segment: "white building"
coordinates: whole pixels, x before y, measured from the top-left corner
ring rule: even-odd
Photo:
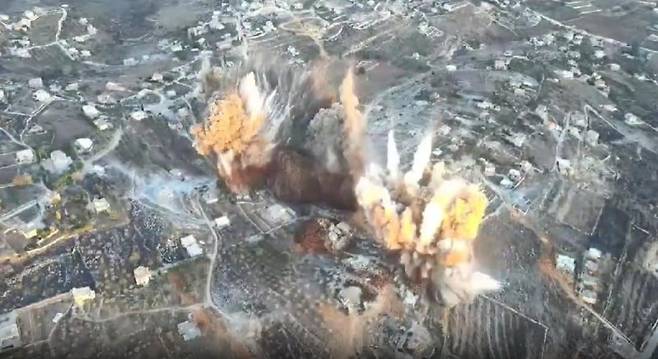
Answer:
[[[126,87],[118,83],[112,82],[107,82],[105,86],[105,89],[108,91],[119,92],[127,92],[128,90]]]
[[[643,121],[636,115],[632,113],[627,113],[624,115],[625,121],[626,123],[633,126],[643,124]]]
[[[111,207],[108,201],[104,198],[97,198],[99,199],[94,199],[92,202],[94,209],[95,213],[101,213],[109,211]]]
[[[285,223],[290,221],[294,218],[294,214],[291,209],[282,205],[278,204],[273,204],[268,207],[264,210],[262,214],[262,218],[266,220],[272,224],[280,224]]]
[[[54,191],[52,191],[48,193],[45,198],[46,199],[46,203],[50,206],[54,205],[60,202],[61,202],[61,196],[58,192]]]
[[[185,175],[182,170],[177,168],[174,168],[169,170],[170,175],[171,175],[177,179],[182,181],[185,180]]]
[[[579,282],[577,287],[579,296],[583,302],[592,305],[597,303],[598,292],[601,286],[598,274],[600,266],[600,260],[603,254],[599,249],[593,248],[589,248],[585,254],[584,259],[584,268],[580,275]]]
[[[447,125],[443,125],[439,127],[437,132],[441,135],[443,136],[447,136],[450,132],[451,131],[451,127]]]
[[[484,110],[492,109],[494,106],[494,104],[486,100],[479,102],[476,103],[476,107],[477,107],[480,109],[486,109]]]
[[[216,192],[214,191],[206,191],[202,196],[206,204],[214,204],[218,202],[220,200],[219,199]]]
[[[13,311],[0,317],[0,353],[6,350],[18,347],[22,345],[19,328],[16,321],[17,315],[15,311]]]
[[[519,148],[523,147],[523,146],[526,141],[526,135],[522,134],[515,134],[509,138],[510,142],[516,147],[520,147]]]
[[[589,260],[585,262],[585,269],[586,269],[588,273],[594,274],[598,272],[599,270],[599,264],[597,261]]]
[[[593,130],[588,130],[585,135],[585,141],[591,146],[597,146],[599,138],[599,133]]]
[[[104,118],[99,118],[95,120],[94,119],[94,124],[100,131],[104,131],[112,128],[113,127],[112,123],[108,121]]]
[[[62,150],[56,150],[50,153],[50,158],[42,161],[42,166],[49,172],[56,174],[60,174],[66,171],[73,162],[71,158],[66,155]]]
[[[556,73],[558,76],[564,79],[572,79],[574,78],[574,74],[572,71],[566,70],[557,70]]]
[[[72,83],[71,83],[65,86],[65,91],[72,91],[70,92],[78,91],[79,87],[79,84],[76,82]]]
[[[113,94],[107,92],[103,92],[97,96],[97,101],[102,104],[108,105],[109,104],[114,104],[118,103],[117,99],[113,96]]]
[[[92,119],[92,120],[96,118],[100,115],[100,112],[98,111],[94,105],[85,105],[81,107],[84,114],[87,118]]]
[[[602,106],[603,110],[610,112],[615,112],[617,111],[617,107],[613,104],[606,104]]]
[[[525,160],[521,162],[520,167],[523,172],[527,174],[528,173],[530,173],[533,169],[534,168],[533,164],[528,161],[525,161]]]
[[[575,265],[576,267],[575,259],[571,257],[564,255],[558,254],[556,260],[556,267],[558,270],[563,272],[567,274],[573,275],[575,272]]]
[[[201,255],[203,252],[202,248],[199,245],[196,239],[193,235],[189,235],[182,238],[181,239],[181,245],[185,248],[187,252],[190,257],[195,257]]]
[[[546,105],[539,105],[534,111],[536,115],[540,117],[543,121],[548,121],[549,117],[549,115],[548,110]]]
[[[140,266],[135,269],[133,273],[134,273],[135,281],[138,286],[145,286],[149,283],[152,276],[152,273],[148,267]]]
[[[142,111],[135,111],[130,114],[130,116],[133,120],[137,121],[141,121],[147,118],[148,116],[146,112]]]
[[[594,260],[599,260],[602,256],[602,251],[596,248],[589,248],[587,252],[586,253],[586,258]]]
[[[79,288],[73,288],[71,291],[72,296],[73,294],[74,301],[77,306],[82,306],[85,302],[89,300],[93,300],[96,296],[94,291],[88,287],[83,287]]]
[[[138,64],[138,61],[134,58],[126,58],[128,59],[124,59],[123,62],[124,66],[134,66]]]
[[[494,165],[488,162],[487,162],[484,167],[484,175],[488,177],[494,176],[496,173],[496,169]]]
[[[33,78],[28,81],[28,85],[30,88],[37,89],[42,88],[44,87],[43,80],[40,78]]]
[[[465,2],[454,3],[446,2],[442,4],[442,8],[447,11],[449,12],[453,12],[462,8],[468,5],[468,3],[464,1]]]
[[[220,20],[221,12],[219,11],[214,11],[209,24],[210,29],[217,30],[222,30],[226,27],[222,24]]]
[[[34,11],[30,10],[26,10],[23,12],[23,16],[30,21],[33,21],[37,19],[38,17],[36,13],[34,12],[39,12],[40,15],[43,15],[42,11],[38,11],[37,8],[34,8]]]
[[[176,114],[180,120],[185,119],[189,116],[189,112],[187,108],[183,107],[180,107],[176,112]]]
[[[189,320],[184,322],[179,323],[177,327],[179,333],[185,341],[189,341],[198,337],[201,336],[201,332],[197,325]]]
[[[592,290],[587,289],[583,289],[580,293],[580,297],[582,301],[590,305],[593,305],[597,303],[597,293]]]
[[[33,97],[36,101],[41,102],[47,102],[52,100],[52,96],[46,91],[42,89],[38,89],[33,95]]]
[[[506,176],[502,178],[500,182],[500,185],[505,188],[510,189],[514,187],[514,182],[510,180],[510,179]]]
[[[15,56],[21,58],[30,58],[32,57],[30,51],[26,48],[9,47],[9,53],[13,56]]]
[[[183,45],[177,41],[170,46],[170,50],[173,52],[179,52],[183,50]]]
[[[558,170],[558,172],[564,176],[569,176],[572,172],[571,164],[569,160],[561,158],[557,158],[556,162],[556,166]]]
[[[495,70],[502,71],[507,69],[507,64],[505,60],[501,59],[496,59],[494,65]]]
[[[339,298],[343,305],[347,307],[350,313],[355,313],[358,309],[362,302],[362,292],[361,287],[351,286],[342,289],[338,294]]]
[[[232,44],[231,41],[227,40],[219,42],[216,43],[217,50],[224,51],[229,50],[232,48]]]
[[[64,314],[60,312],[59,312],[53,317],[52,322],[55,323],[56,323],[64,317]]]
[[[19,164],[26,164],[33,163],[35,159],[34,152],[30,149],[25,149],[17,152],[16,153],[16,159]]]
[[[31,27],[31,23],[30,20],[26,19],[21,19],[15,23],[13,28],[15,32],[16,31],[24,32],[24,33],[28,32]]]
[[[573,40],[573,38],[576,34],[572,31],[564,31],[566,32],[562,33],[562,38],[563,36],[565,40],[569,41]]]
[[[604,90],[608,87],[606,83],[603,79],[600,79],[596,80],[594,85],[597,89]]]
[[[190,39],[198,37],[208,33],[208,27],[204,25],[201,25],[197,26],[188,28],[187,34]]]
[[[217,228],[221,228],[226,227],[230,225],[230,218],[229,220],[228,216],[225,215],[220,217],[219,217],[214,220],[215,225]]]
[[[571,114],[571,123],[575,126],[579,127],[584,128],[588,125],[588,120],[584,113],[580,112],[575,112]]]
[[[581,57],[581,56],[580,52],[576,51],[568,51],[567,54],[568,57],[574,59],[580,59]]]
[[[92,150],[93,146],[93,142],[91,139],[87,138],[79,138],[74,141],[74,146],[77,152],[80,153],[86,153]]]

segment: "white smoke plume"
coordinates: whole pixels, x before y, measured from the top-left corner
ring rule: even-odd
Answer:
[[[389,175],[392,180],[396,182],[398,181],[399,173],[400,157],[395,139],[394,130],[390,130],[388,133],[387,146],[387,168]]]
[[[414,155],[411,169],[405,174],[404,179],[405,184],[410,190],[414,190],[418,183],[422,179],[425,169],[427,168],[430,161],[432,149],[432,136],[431,133],[424,136],[421,141]]]

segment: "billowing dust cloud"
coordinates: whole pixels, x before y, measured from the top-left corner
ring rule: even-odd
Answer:
[[[353,73],[350,69],[345,77],[340,87],[340,100],[343,106],[344,114],[343,124],[345,137],[344,148],[344,155],[347,160],[351,174],[355,178],[360,175],[363,169],[365,152],[363,147],[365,140],[366,121],[358,109],[359,103],[358,97],[354,94],[354,78]]]
[[[217,158],[218,173],[232,191],[240,193],[265,184],[281,199],[294,202],[317,203],[344,209],[357,209],[363,212],[372,235],[388,250],[397,253],[409,279],[426,284],[435,298],[447,306],[470,301],[478,294],[500,288],[499,283],[487,275],[474,270],[473,246],[487,206],[487,199],[478,187],[459,178],[446,178],[443,163],[431,164],[432,137],[429,133],[420,141],[410,166],[402,166],[393,130],[388,133],[386,165],[382,166],[368,159],[366,148],[367,118],[359,110],[359,100],[354,91],[354,75],[348,71],[337,92],[340,102],[318,109],[306,123],[307,128],[341,128],[340,132],[324,133],[313,138],[306,133],[301,145],[304,151],[277,142],[277,135],[284,121],[296,121],[283,113],[273,114],[272,106],[282,94],[275,89],[267,95],[257,84],[257,75],[251,72],[241,78],[236,89],[221,93],[210,101],[208,119],[204,125],[193,130],[199,153]],[[315,77],[312,84],[319,83]]]
[[[231,92],[224,97],[212,100],[209,107],[209,117],[203,126],[194,128],[192,132],[196,139],[197,150],[204,155],[214,154],[217,159],[217,167],[219,174],[231,190],[237,193],[246,192],[260,177],[259,172],[265,171],[270,161],[274,146],[273,139],[265,136],[264,127],[271,125],[273,121],[268,121],[268,115],[266,111],[268,105],[267,100],[261,93],[256,85],[255,76],[253,72],[241,79],[238,90]]]
[[[216,160],[218,173],[230,190],[241,195],[251,190],[266,187],[281,200],[298,203],[317,203],[341,209],[356,209],[352,178],[346,170],[347,166],[342,156],[342,146],[332,139],[340,137],[334,130],[340,128],[331,123],[343,118],[341,106],[331,106],[336,96],[329,88],[321,74],[322,65],[294,73],[272,71],[266,67],[255,65],[259,70],[250,70],[237,81],[237,87],[222,89],[217,71],[206,71],[210,75],[202,77],[203,87],[210,88],[211,95],[209,100],[207,120],[203,124],[192,129],[198,152]],[[300,133],[299,127],[305,128],[306,133]],[[300,137],[307,141],[298,141]],[[312,129],[321,130],[314,133]],[[302,126],[297,122],[305,122]]]

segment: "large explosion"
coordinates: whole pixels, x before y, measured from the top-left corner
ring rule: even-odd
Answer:
[[[272,75],[266,71],[261,72],[250,71],[239,80],[237,88],[215,91],[209,102],[207,122],[192,129],[198,152],[216,159],[218,174],[233,193],[241,194],[265,186],[282,200],[298,203],[319,203],[342,209],[356,209],[352,178],[344,169],[337,157],[343,157],[337,151],[327,148],[323,148],[323,159],[319,159],[315,150],[320,147],[316,141],[314,146],[309,145],[310,141],[301,145],[311,147],[302,152],[288,143],[299,137],[313,137],[307,134],[300,136],[294,132],[299,130],[294,117],[316,116],[309,123],[308,128],[332,128],[326,123],[334,121],[337,117],[333,115],[327,116],[328,108],[318,112],[324,104],[331,104],[333,97],[330,91],[320,88],[323,80],[319,77],[317,67],[299,74]],[[314,134],[316,140],[337,137],[324,130]]]
[[[387,249],[400,252],[400,260],[409,278],[422,281],[429,281],[441,301],[447,306],[469,301],[484,291],[499,289],[499,284],[487,275],[473,271],[473,242],[477,236],[487,205],[487,199],[477,186],[458,178],[444,179],[444,166],[440,162],[430,167],[431,136],[426,136],[420,143],[414,156],[411,168],[402,176],[399,169],[399,157],[393,131],[388,134],[386,170],[375,164],[369,164],[363,176],[358,179],[355,190],[358,202],[375,234]]]
[[[265,128],[277,125],[265,110],[270,106],[272,95],[265,99],[257,86],[253,71],[241,79],[238,90],[230,93],[221,98],[213,99],[210,104],[208,121],[202,126],[194,128],[192,132],[196,139],[197,149],[201,154],[206,155],[214,154],[217,159],[217,167],[219,174],[231,190],[238,193],[247,191],[261,177],[260,173],[267,170],[274,147],[274,138],[268,135],[276,132],[276,128],[269,132]]]
[[[399,154],[393,131],[388,132],[386,168],[369,160],[365,150],[367,119],[359,110],[359,101],[354,91],[354,76],[349,70],[337,92],[341,103],[325,108],[318,108],[312,119],[294,119],[290,114],[292,96],[281,92],[276,86],[269,93],[258,86],[256,73],[250,72],[239,80],[237,88],[221,93],[210,101],[208,119],[204,125],[193,130],[199,153],[216,158],[219,175],[233,192],[242,193],[260,186],[268,186],[279,199],[292,202],[319,203],[342,209],[361,209],[372,234],[388,251],[397,252],[408,277],[412,280],[427,284],[435,298],[447,306],[469,301],[482,292],[499,289],[500,284],[488,276],[474,270],[473,245],[487,206],[487,199],[477,186],[458,178],[445,178],[443,163],[431,164],[432,136],[428,134],[421,140],[409,169],[402,174]],[[278,142],[283,122],[306,121],[305,141],[298,149]],[[310,136],[308,130],[320,127],[324,132]],[[285,111],[281,111],[281,98],[287,98]],[[315,76],[310,83],[317,87],[318,80]],[[290,129],[296,125],[288,123]]]

